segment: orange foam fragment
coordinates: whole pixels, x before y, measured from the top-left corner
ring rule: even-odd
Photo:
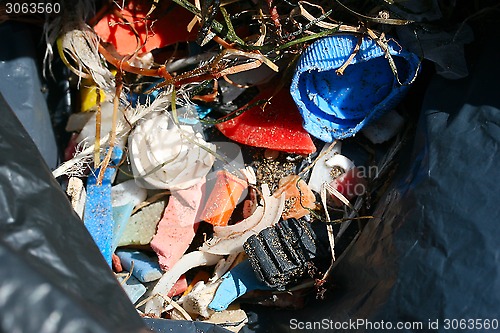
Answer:
[[[243,192],[247,187],[247,182],[239,178],[224,170],[217,171],[217,177],[214,188],[209,197],[200,218],[207,222],[217,226],[226,226]]]

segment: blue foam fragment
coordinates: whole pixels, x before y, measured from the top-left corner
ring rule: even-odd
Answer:
[[[123,152],[120,148],[115,147],[113,153],[111,162],[109,167],[105,171],[101,186],[97,184],[97,178],[101,168],[94,169],[89,176],[87,182],[87,193],[84,216],[84,223],[87,229],[93,238],[100,251],[107,263],[111,266],[113,249],[112,248],[114,223],[112,212],[111,189],[111,183],[117,168],[111,167],[118,164],[121,159]]]
[[[116,207],[112,207],[112,215],[114,223],[113,233],[112,248],[113,253],[116,249],[118,244],[131,216],[133,210],[135,206],[134,203],[129,203],[124,205]]]
[[[126,270],[132,271],[132,273],[140,282],[149,282],[157,280],[164,274],[160,267],[157,261],[157,258],[150,257],[142,252],[135,250],[124,249],[116,250],[116,255],[120,258],[122,266]],[[132,261],[133,263],[133,270],[132,267]]]

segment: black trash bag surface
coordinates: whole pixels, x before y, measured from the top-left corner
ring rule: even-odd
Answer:
[[[135,310],[120,287],[84,225],[73,210],[66,196],[52,175],[34,144],[0,94],[0,112],[2,119],[0,126],[0,266],[0,332],[19,332],[140,332],[144,325],[139,316],[133,315]]]

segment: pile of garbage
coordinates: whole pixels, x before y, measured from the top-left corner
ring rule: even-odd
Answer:
[[[302,308],[309,297],[323,298],[336,289],[331,274],[339,257],[356,240],[391,175],[398,152],[410,126],[407,114],[400,104],[419,73],[424,53],[445,76],[458,77],[465,75],[458,56],[451,52],[458,65],[438,67],[450,59],[445,52],[430,52],[444,35],[420,34],[408,27],[416,18],[413,10],[390,0],[364,9],[341,2],[273,1],[161,1],[129,0],[98,3],[81,0],[73,3],[62,2],[60,15],[52,15],[45,23],[47,76],[54,58],[59,57],[71,72],[70,82],[78,97],[65,128],[72,135],[65,152],[65,160],[52,173],[64,185],[70,201],[140,315],[147,317],[209,321],[238,332],[247,320],[244,303],[287,308]],[[464,43],[470,38],[462,26],[451,36]],[[432,19],[432,11],[424,11]]]

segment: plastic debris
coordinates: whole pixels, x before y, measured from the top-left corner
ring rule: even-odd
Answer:
[[[105,93],[96,86],[91,80],[87,79],[83,79],[81,83],[80,91],[80,100],[81,102],[80,111],[84,113],[92,111],[96,111],[98,107],[96,102],[98,93],[101,101],[104,101],[106,97]]]
[[[275,93],[274,88],[276,87],[268,86],[263,88],[263,93],[256,97],[252,104],[260,100],[271,100],[262,106],[255,106],[246,111],[240,116],[217,125],[217,127],[224,135],[233,140],[250,146],[261,147],[298,154],[309,154],[315,152],[316,148],[312,140],[302,126],[302,119],[297,111],[289,92],[283,89]]]
[[[133,276],[129,275],[128,272],[124,271],[125,272],[117,276],[117,278],[132,303],[136,303],[147,291],[146,287],[137,279]]]
[[[173,297],[182,295],[187,289],[188,285],[186,276],[184,274],[179,277],[179,278],[173,285],[169,291],[165,295],[166,297],[171,299]],[[141,302],[143,302],[153,296],[152,292],[153,288],[157,282],[158,281],[154,281],[149,283],[145,283],[145,286],[147,286],[147,290],[143,297],[142,298]],[[168,307],[171,309],[172,307],[173,306]]]
[[[86,191],[82,180],[76,177],[70,177],[69,181],[68,179],[67,191],[66,191],[71,200],[71,204],[73,208],[79,217],[83,220],[83,214],[85,206],[86,196]]]
[[[113,240],[114,224],[112,211],[111,182],[115,175],[116,169],[110,165],[104,172],[102,184],[98,184],[98,175],[101,169],[97,169],[88,177],[87,184],[87,199],[85,204],[84,221],[86,228],[92,236],[96,244],[99,248],[105,260],[111,267],[111,262],[113,250]],[[122,156],[122,150],[117,147],[113,149],[112,161],[112,165],[118,164]]]
[[[147,191],[143,188],[137,186],[135,180],[132,179],[118,184],[111,188],[113,218],[114,222],[113,243],[113,250],[116,249],[131,216],[134,207],[139,204],[147,198]]]
[[[170,114],[161,112],[144,120],[132,131],[129,137],[129,147],[132,169],[134,173],[134,177],[146,187],[160,189],[186,189],[198,183],[206,176],[213,164],[215,159],[207,150],[215,151],[215,145],[205,142],[200,134],[195,132],[191,126],[185,125],[176,125]],[[165,146],[165,142],[170,143]]]
[[[248,317],[243,309],[236,309],[234,310],[225,310],[220,312],[216,312],[211,315],[208,319],[204,320],[205,322],[217,324],[219,326],[221,326],[230,331],[235,333],[239,332],[248,321]]]
[[[165,270],[170,270],[183,255],[191,243],[197,231],[199,220],[199,211],[204,192],[205,181],[203,180],[187,189],[173,191],[161,220],[158,225],[157,231],[151,242],[152,249],[157,253],[160,265]]]
[[[209,309],[209,304],[214,298],[214,296],[219,286],[223,282],[222,278],[234,263],[238,255],[231,255],[226,258],[221,258],[215,267],[213,275],[210,279],[205,279],[203,274],[196,276],[192,283],[193,286],[190,292],[185,294],[178,302],[182,303],[182,307],[195,318],[198,316],[202,316],[204,318],[210,318],[214,313],[213,309]],[[194,282],[197,278],[198,282]]]
[[[114,253],[113,252],[112,259],[112,268],[114,272],[119,273],[123,271],[123,266],[122,266],[120,258]]]
[[[284,193],[278,198],[271,196],[267,185],[263,183],[262,188],[264,206],[257,207],[254,213],[248,218],[234,225],[226,226],[218,226],[214,227],[214,236],[208,240],[200,247],[200,251],[214,254],[225,255],[238,253],[243,251],[243,244],[250,236],[255,234],[267,227],[273,225],[278,222],[284,209],[285,197]]]
[[[244,247],[245,251],[249,257],[249,261],[259,281],[272,288],[284,289],[287,285],[292,284],[312,270],[314,266],[313,262],[315,259],[328,256],[328,251],[325,246],[319,243],[313,230],[307,222],[295,219],[281,220],[275,227],[266,228],[257,235],[252,236],[245,242]]]
[[[94,114],[91,112],[81,112],[77,113],[74,113],[70,115],[66,124],[65,129],[66,132],[80,132],[84,127],[86,123],[90,121]],[[75,142],[77,136],[79,136],[74,133],[75,137]]]
[[[100,137],[102,137],[110,132],[112,127],[113,117],[113,103],[104,101],[101,105],[100,124]],[[77,143],[81,143],[84,141],[88,144],[92,144],[95,142],[96,132],[96,121],[97,113],[93,112],[92,115],[83,128],[76,139]],[[122,112],[121,111],[118,116],[120,122],[126,122]],[[121,147],[124,147],[126,141],[122,139],[120,143]]]
[[[203,211],[200,217],[200,219],[209,223],[215,226],[226,226],[228,223],[231,215],[239,202],[241,196],[247,186],[246,181],[239,178],[224,170],[217,171],[217,178],[213,189],[210,195]]]
[[[309,46],[301,56],[290,89],[292,96],[302,115],[304,122],[304,128],[312,135],[324,141],[328,142],[353,136],[363,127],[397,105],[402,99],[409,86],[415,78],[419,69],[419,57],[405,50],[401,50],[395,42],[389,40],[386,51],[379,46],[376,41],[369,38],[350,35],[335,35],[318,40]],[[361,42],[358,51],[350,58],[352,52],[357,46],[358,38]],[[343,73],[338,71],[346,62],[349,64]],[[388,60],[388,53],[392,60],[392,65],[397,68],[397,73]]]
[[[354,162],[343,155],[339,154],[335,154],[334,156],[329,159],[325,161],[326,166],[327,166],[332,169],[335,168],[340,168],[339,173],[344,173],[350,170],[355,167],[355,166]]]
[[[209,279],[210,277],[208,273],[204,270],[200,270],[195,276],[187,287],[183,294],[183,296],[186,296],[193,288],[198,282],[202,281],[206,283]]]
[[[179,278],[170,290],[167,295],[168,297],[172,297],[176,296],[181,295],[186,292],[186,291],[188,287],[187,280],[185,275],[181,275]]]
[[[120,259],[122,265],[124,269],[132,272],[132,275],[136,277],[139,281],[144,282],[149,282],[154,281],[160,279],[163,273],[156,259],[149,256],[139,251],[133,250],[127,250],[119,250],[115,252]]]
[[[126,1],[126,6],[120,9],[120,14],[111,13],[106,15],[98,22],[94,28],[96,32],[103,40],[112,44],[118,53],[125,55],[136,52],[138,38],[141,45],[140,53],[147,52],[157,48],[183,41],[192,40],[197,36],[194,32],[189,34],[186,28],[192,18],[188,11],[184,10],[177,6],[168,10],[168,7],[163,9],[159,8],[151,13],[153,16],[147,15],[151,8],[151,3],[142,0]],[[134,35],[129,25],[122,25],[120,17],[134,18],[130,24],[138,34],[138,36]],[[154,17],[159,12],[164,13],[159,17]],[[157,3],[156,6],[165,5],[162,3]]]
[[[333,180],[332,175],[332,168],[327,165],[326,162],[341,152],[342,143],[336,141],[333,143],[328,143],[324,145],[318,156],[317,160],[316,160],[309,178],[308,185],[311,190],[320,194],[322,185],[325,182],[329,183]]]
[[[283,219],[294,218],[300,218],[309,214],[309,211],[315,208],[315,203],[316,199],[314,194],[305,182],[299,175],[290,175],[281,179],[278,184],[279,188],[274,192],[273,196],[278,197],[283,193],[285,194],[285,206],[282,215]]]
[[[139,211],[131,216],[118,242],[117,246],[138,245],[146,245],[150,243],[157,230],[157,226],[165,209],[165,201],[161,200],[162,201],[155,202],[143,208]]]
[[[170,269],[161,277],[159,281],[152,290],[153,298],[146,303],[145,309],[145,313],[148,314],[159,317],[166,307],[168,300],[165,296],[166,296],[167,291],[171,289],[182,274],[195,267],[209,265],[207,266],[215,265],[221,258],[221,256],[199,251],[194,251],[184,255],[171,269]]]
[[[190,293],[185,296],[182,301],[182,306],[188,313],[192,314],[199,315],[205,318],[209,318],[213,313],[213,309],[209,309],[209,305],[218,289],[220,282],[210,283],[205,284],[203,281],[199,281],[192,289]]]
[[[247,259],[236,266],[223,276],[215,294],[209,305],[209,308],[215,311],[222,311],[228,308],[229,305],[235,300],[247,292],[255,290],[263,290],[270,289],[269,286],[264,283],[256,277],[252,269],[250,262]]]

